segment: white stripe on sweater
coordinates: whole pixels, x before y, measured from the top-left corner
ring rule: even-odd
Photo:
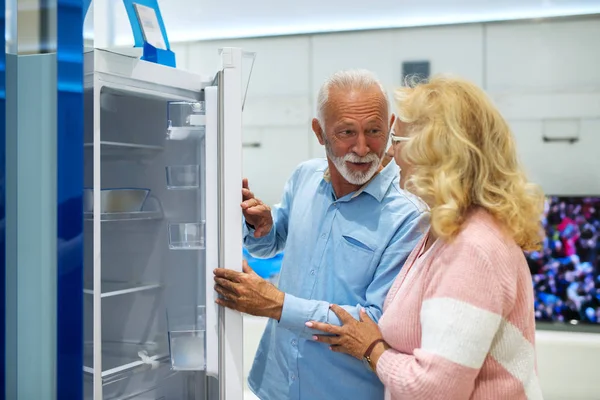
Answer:
[[[518,328],[507,321],[503,320],[492,346],[490,353],[493,358],[507,370],[510,374],[523,383],[527,399],[532,400],[544,399],[535,369],[535,350],[533,345],[523,335]]]
[[[501,320],[501,316],[465,302],[450,298],[434,298],[423,301],[420,317],[422,329],[422,349],[430,353],[440,356],[460,365],[477,369],[481,368],[488,353]]]
[[[477,369],[481,368],[485,359],[489,354],[513,376],[523,384],[526,396],[530,400],[538,400],[543,399],[540,385],[535,370],[535,352],[534,347],[515,326],[511,324],[499,315],[462,301],[450,298],[432,298],[424,301],[421,310],[422,342],[421,349],[463,366]]]

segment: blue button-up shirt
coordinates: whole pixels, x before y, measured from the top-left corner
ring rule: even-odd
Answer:
[[[260,342],[249,378],[249,387],[262,400],[341,400],[384,399],[384,389],[377,376],[359,360],[345,354],[332,352],[327,345],[311,340],[313,334],[320,333],[304,326],[307,321],[314,320],[340,325],[339,319],[329,308],[329,304],[338,304],[358,319],[361,306],[376,322],[380,318],[385,297],[404,262],[426,229],[428,215],[421,202],[399,188],[399,168],[392,162],[358,191],[337,199],[326,175],[327,160],[319,159],[303,163],[295,171],[285,187],[281,203],[272,209],[274,225],[269,234],[261,239],[254,238],[254,232],[244,224],[244,243],[249,252],[256,257],[270,257],[285,249],[279,280],[279,288],[286,294],[280,321],[270,320]]]

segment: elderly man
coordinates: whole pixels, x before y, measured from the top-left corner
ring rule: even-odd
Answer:
[[[386,93],[375,77],[367,71],[341,71],[330,77],[321,88],[318,97],[318,117],[312,121],[313,132],[326,150],[327,158],[304,162],[294,172],[285,187],[281,203],[271,210],[250,192],[246,179],[243,184],[244,243],[249,252],[258,257],[270,257],[285,249],[278,289],[259,277],[244,263],[242,273],[221,269],[215,270],[215,289],[221,295],[218,304],[247,313],[271,318],[261,340],[249,378],[249,387],[262,400],[293,400],[383,399],[383,387],[376,375],[358,360],[334,351],[311,339],[316,332],[304,325],[310,320],[341,324],[329,307],[331,303],[340,304],[358,320],[361,307],[376,322],[381,315],[385,296],[408,255],[427,227],[427,213],[398,186],[398,166],[391,162],[384,168],[381,163],[394,119],[389,113]]]

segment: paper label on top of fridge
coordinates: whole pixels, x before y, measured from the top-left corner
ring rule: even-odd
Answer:
[[[133,3],[141,28],[145,41],[158,49],[167,50],[166,44],[160,26],[156,12],[153,8],[143,5],[137,3]]]

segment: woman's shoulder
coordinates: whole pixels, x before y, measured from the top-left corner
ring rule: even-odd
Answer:
[[[522,256],[523,252],[511,236],[509,236],[498,221],[487,211],[482,209],[476,209],[469,214],[460,232],[452,242],[448,244],[448,248],[459,247],[463,248],[466,246],[472,248],[474,253],[482,253],[497,257],[515,256],[516,255]]]
[[[446,279],[453,275],[457,285],[467,285],[471,287],[484,286],[486,281],[493,282],[493,286],[506,296],[506,300],[514,299],[516,282],[523,279],[528,279],[529,271],[524,253],[512,238],[506,234],[501,225],[494,219],[492,215],[483,210],[478,210],[468,217],[460,233],[451,241],[443,244],[435,260],[436,267],[431,270],[436,274],[444,275]]]
[[[421,278],[424,284],[424,299],[434,307],[445,307],[451,310],[458,308],[467,310],[478,309],[483,310],[494,318],[506,317],[513,308],[516,296],[517,281],[525,278],[524,271],[528,270],[524,255],[514,241],[510,243],[503,233],[500,226],[487,216],[477,215],[469,218],[460,234],[450,241],[440,241],[437,250],[432,253],[427,266]],[[514,273],[519,269],[522,273]]]
[[[527,264],[524,253],[516,243],[502,228],[501,224],[496,221],[493,216],[484,210],[477,210],[468,216],[459,234],[451,240],[441,242],[431,260],[433,274],[450,274],[452,270],[456,270],[463,276],[465,280],[494,278],[498,281],[504,281],[509,284],[520,276],[518,272],[528,270]]]

